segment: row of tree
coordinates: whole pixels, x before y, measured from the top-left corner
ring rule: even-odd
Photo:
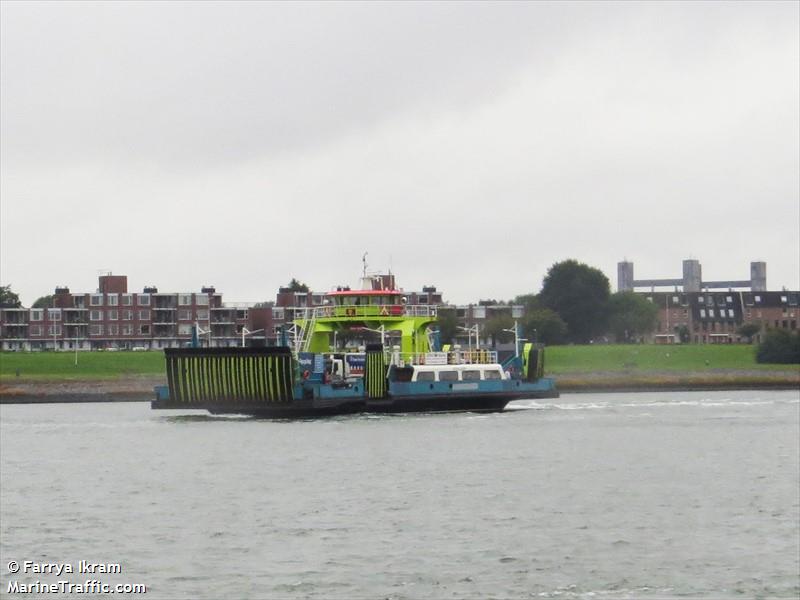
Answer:
[[[618,341],[632,341],[653,330],[657,321],[657,306],[631,291],[611,294],[609,280],[602,271],[574,260],[566,260],[555,264],[547,271],[540,293],[516,296],[511,303],[524,306],[524,315],[519,321],[523,336],[529,340],[550,344],[571,343],[584,343],[611,334]],[[513,339],[513,319],[510,314],[502,313],[485,320],[483,335],[494,342],[507,342]],[[444,342],[451,341],[458,331],[455,310],[441,310],[439,324]],[[505,304],[492,300],[479,303],[485,305]]]

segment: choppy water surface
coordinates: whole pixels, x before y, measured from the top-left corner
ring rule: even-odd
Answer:
[[[352,417],[298,422],[277,422],[150,411],[146,404],[5,405],[1,408],[0,585],[7,592],[8,560],[76,563],[80,560],[121,563],[119,581],[147,584],[146,598],[315,598],[742,597],[797,597],[800,592],[800,435],[798,392],[741,392],[574,395],[555,400],[517,403],[507,413]],[[56,581],[55,576],[29,575],[19,581]]]

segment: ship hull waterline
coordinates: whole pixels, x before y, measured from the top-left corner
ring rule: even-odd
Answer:
[[[236,414],[247,415],[259,418],[284,419],[322,417],[363,413],[391,414],[414,413],[460,412],[492,413],[504,411],[508,403],[517,400],[531,400],[557,397],[559,392],[551,391],[516,393],[491,393],[440,395],[390,396],[378,399],[354,398],[347,399],[295,401],[283,404],[277,403],[267,406],[262,403],[228,402],[201,404],[186,404],[154,399],[152,409],[182,410],[206,410],[214,415]]]

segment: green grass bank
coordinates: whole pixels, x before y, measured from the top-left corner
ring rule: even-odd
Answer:
[[[712,373],[720,370],[761,371],[782,371],[800,369],[800,365],[760,364],[756,362],[756,346],[735,344],[725,345],[602,345],[554,346],[546,348],[545,369],[552,375],[606,372],[675,372]]]
[[[103,380],[137,376],[165,376],[165,364],[163,353],[158,351],[146,352],[78,352],[76,365],[75,353],[67,352],[0,352],[0,381],[7,383],[16,379],[33,380]]]
[[[584,374],[604,374],[624,376],[663,374],[676,374],[713,375],[725,371],[736,371],[753,376],[778,371],[800,371],[800,365],[770,365],[756,363],[754,345],[585,345],[580,346],[555,346],[547,348],[545,367],[548,374],[567,379]],[[165,365],[162,351],[120,352],[79,352],[76,361],[74,352],[42,352],[32,353],[10,352],[0,353],[0,381],[7,383],[16,380],[102,380],[141,376],[156,377],[165,376]]]

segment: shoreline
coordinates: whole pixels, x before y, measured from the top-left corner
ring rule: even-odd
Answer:
[[[747,371],[727,371],[715,373],[701,372],[603,372],[554,375],[558,392],[567,394],[586,393],[628,393],[684,391],[784,390],[800,390],[800,370],[788,370],[770,373]],[[139,377],[120,378],[109,380],[18,380],[0,383],[0,404],[49,404],[115,402],[148,402],[154,399],[153,386],[166,384],[162,377]]]

